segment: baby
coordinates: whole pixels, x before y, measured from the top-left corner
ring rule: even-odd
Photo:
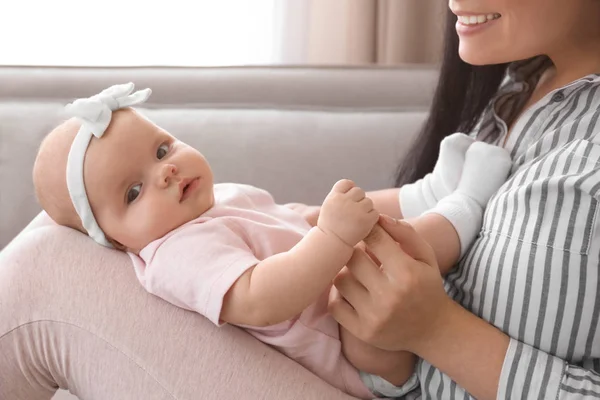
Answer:
[[[338,181],[324,200],[315,226],[311,226],[300,213],[287,206],[276,204],[270,194],[252,186],[237,184],[215,184],[209,163],[198,151],[175,138],[129,107],[145,102],[151,93],[148,89],[133,93],[133,84],[114,86],[91,98],[78,100],[66,107],[73,117],[57,127],[42,141],[33,172],[36,194],[41,205],[54,221],[87,234],[100,244],[126,252],[131,256],[138,279],[147,291],[183,308],[200,313],[217,325],[228,323],[242,327],[255,337],[279,350],[338,388],[355,397],[401,396],[402,384],[412,375],[413,357],[405,352],[389,352],[371,347],[343,331],[327,312],[327,299],[332,280],[354,254],[355,248],[370,232],[380,217],[376,205],[351,180]],[[433,246],[436,253],[451,250],[452,258],[440,263],[440,269],[449,269],[466,250],[480,229],[483,210],[489,198],[505,180],[511,165],[509,155],[500,148],[476,142],[464,135],[453,135],[442,142],[440,157],[434,172],[415,184],[400,189],[401,209],[405,217],[417,217],[410,221]],[[438,232],[451,232],[441,239]],[[480,168],[483,162],[487,167],[484,174]]]

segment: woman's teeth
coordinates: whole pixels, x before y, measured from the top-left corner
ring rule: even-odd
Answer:
[[[501,15],[497,13],[493,13],[493,14],[482,15],[462,16],[458,16],[458,21],[463,24],[466,25],[475,25],[485,23],[491,20],[497,19],[501,17]]]

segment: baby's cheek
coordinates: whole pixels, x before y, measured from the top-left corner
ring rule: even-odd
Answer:
[[[134,232],[137,238],[144,241],[144,245],[148,244],[152,241],[160,238],[165,235],[174,228],[173,224],[176,219],[171,213],[169,208],[159,204],[155,204],[147,206],[136,218],[130,231]]]
[[[135,249],[140,249],[144,247],[152,241],[149,229],[152,225],[146,214],[141,210],[129,210],[120,220],[112,236],[116,240],[128,248]]]

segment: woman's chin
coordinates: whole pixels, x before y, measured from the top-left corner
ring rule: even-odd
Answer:
[[[463,49],[462,46],[459,50],[459,55],[462,60],[467,63],[472,65],[479,66],[487,65],[498,64],[506,62],[504,59],[495,55],[490,52],[483,52],[476,49]]]
[[[458,49],[458,54],[462,60],[468,64],[475,65],[484,65],[501,64],[512,60],[511,56],[503,56],[501,52],[491,50],[490,48],[481,48],[484,46],[467,46],[461,43],[460,47]]]

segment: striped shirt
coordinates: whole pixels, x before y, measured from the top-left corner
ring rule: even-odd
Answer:
[[[502,369],[498,392],[498,399],[579,399],[600,398],[600,223],[598,219],[600,192],[600,73],[582,78],[550,93],[523,113],[514,125],[505,146],[513,158],[513,167],[508,180],[489,202],[482,229],[474,244],[459,264],[446,278],[446,290],[451,297],[471,312],[505,332],[511,339]],[[501,145],[506,141],[507,129],[527,101],[542,73],[552,63],[544,56],[510,65],[505,81],[483,115],[474,134],[481,140]],[[422,360],[416,367],[417,388],[405,396],[410,399],[470,399],[469,394],[436,368]]]

